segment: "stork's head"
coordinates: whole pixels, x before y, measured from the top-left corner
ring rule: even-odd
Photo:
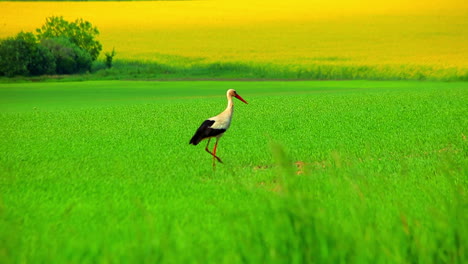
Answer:
[[[236,90],[232,89],[229,89],[227,92],[227,96],[230,97],[234,97],[238,99],[247,104],[248,104],[241,96],[237,94]]]

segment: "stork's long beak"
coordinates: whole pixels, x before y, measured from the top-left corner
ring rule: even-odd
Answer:
[[[240,100],[246,104],[248,104],[242,97],[237,94],[236,93],[235,97]]]

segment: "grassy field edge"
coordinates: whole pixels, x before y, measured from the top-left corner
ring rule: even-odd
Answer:
[[[116,60],[112,68],[106,68],[103,62],[99,61],[95,63],[91,72],[85,74],[26,77],[0,78],[0,82],[4,83],[13,82],[44,81],[74,81],[97,80],[205,80],[310,80],[406,80],[429,81],[468,81],[468,70],[455,67],[449,67],[414,65],[335,65],[326,63],[311,65],[281,65],[269,63],[229,62],[201,63],[188,63],[184,65],[172,65],[154,62],[123,60]]]

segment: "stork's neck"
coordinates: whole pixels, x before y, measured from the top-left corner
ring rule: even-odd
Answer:
[[[233,102],[232,96],[227,96],[228,102],[227,106],[226,111],[230,111],[231,113],[233,110],[233,105],[234,107]]]

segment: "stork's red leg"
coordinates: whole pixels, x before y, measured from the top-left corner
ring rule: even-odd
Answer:
[[[209,148],[209,144],[211,140],[211,138],[208,138],[208,140],[207,144],[205,148],[206,151],[212,155],[214,154],[209,150],[208,146]]]
[[[213,156],[221,163],[223,163],[221,160],[217,155],[216,157],[216,152],[219,139],[219,136],[218,138],[217,136],[216,141],[213,151]]]
[[[212,152],[208,149],[211,138],[209,138],[205,150],[213,156],[213,159],[217,158],[216,159],[221,163],[223,163],[220,158],[215,155],[218,142],[218,138],[217,138],[214,149],[214,153]]]

